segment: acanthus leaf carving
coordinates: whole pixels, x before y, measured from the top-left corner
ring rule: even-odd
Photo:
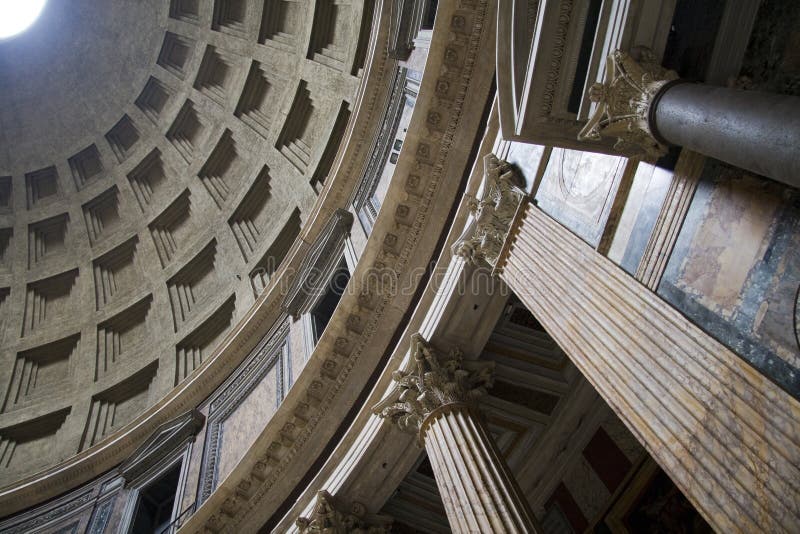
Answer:
[[[453,253],[474,264],[485,262],[494,268],[500,255],[516,211],[525,196],[521,179],[509,163],[498,158],[493,154],[487,154],[484,158],[484,175],[483,194],[481,199],[471,198],[469,207],[473,217],[460,238],[453,246]]]
[[[589,99],[597,104],[595,111],[578,135],[578,140],[598,141],[603,136],[614,137],[618,139],[614,146],[615,150],[628,157],[643,157],[656,159],[666,154],[667,148],[655,138],[649,124],[650,107],[657,94],[669,83],[678,79],[678,74],[659,65],[653,53],[645,48],[639,48],[640,58],[638,62],[626,52],[615,50],[606,60],[606,80],[602,83],[594,83],[589,89]]]
[[[361,503],[354,502],[348,508],[338,499],[325,490],[321,490],[317,494],[316,502],[311,517],[301,517],[296,520],[296,524],[301,534],[386,534],[390,532],[391,519],[385,516],[378,516],[368,517],[366,509]]]
[[[414,434],[418,434],[426,418],[437,409],[452,404],[474,406],[478,398],[483,395],[493,382],[494,362],[464,361],[462,351],[456,348],[444,353],[427,343],[418,332],[411,337],[411,349],[414,365],[410,371],[395,370],[392,376],[396,387],[389,396],[373,407],[373,413],[383,418],[391,419],[401,430]]]

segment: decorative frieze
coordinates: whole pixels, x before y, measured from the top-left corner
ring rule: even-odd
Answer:
[[[657,94],[670,82],[678,79],[678,74],[659,65],[653,53],[646,49],[641,49],[640,59],[638,62],[625,52],[616,49],[607,59],[606,70],[606,80],[602,83],[594,83],[589,89],[589,99],[597,104],[595,111],[578,136],[578,140],[600,140],[602,136],[616,137],[617,141],[614,147],[618,152],[629,157],[643,157],[656,159],[666,154],[667,148],[653,136],[649,123],[650,108]]]
[[[453,246],[453,252],[467,261],[476,264],[485,262],[494,267],[500,254],[516,211],[525,196],[521,179],[513,168],[506,162],[499,159],[493,154],[487,154],[484,158],[484,178],[482,199],[469,199],[472,218],[461,237]]]

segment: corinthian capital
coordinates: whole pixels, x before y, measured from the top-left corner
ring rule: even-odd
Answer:
[[[386,534],[390,532],[391,519],[384,516],[373,516],[369,522],[375,524],[368,524],[368,515],[364,506],[359,503],[353,503],[348,508],[339,500],[323,489],[318,493],[313,512],[309,518],[301,517],[296,520],[296,524],[301,534]]]
[[[678,74],[659,65],[654,55],[647,49],[641,48],[641,59],[637,62],[628,54],[618,50],[609,55],[606,64],[606,77],[604,83],[595,83],[589,89],[589,99],[597,104],[595,112],[578,135],[578,140],[598,140],[604,136],[618,138],[614,148],[622,154],[631,157],[642,157],[657,158],[665,154],[667,149],[653,136],[648,119],[651,105],[655,96],[669,82],[678,79]]]
[[[420,334],[416,334],[412,337],[411,344],[413,367],[408,371],[397,370],[393,374],[395,389],[388,397],[373,407],[373,413],[392,420],[403,430],[410,433],[417,434],[428,416],[436,409],[453,404],[464,404],[474,406],[477,398],[486,393],[486,388],[492,386],[494,362],[463,361],[461,350],[455,349],[446,354],[439,351],[424,340]]]
[[[494,268],[500,254],[515,213],[525,194],[522,188],[522,181],[510,165],[493,154],[489,154],[484,157],[484,176],[483,193],[480,199],[470,198],[470,210],[473,217],[460,238],[453,246],[453,252],[468,261],[477,264],[484,261]]]

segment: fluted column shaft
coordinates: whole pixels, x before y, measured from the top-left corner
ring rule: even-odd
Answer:
[[[501,276],[702,514],[719,532],[794,532],[800,519],[800,403],[631,277],[532,204],[527,206],[514,223],[508,246],[508,256],[500,261]]]
[[[395,388],[390,395],[373,408],[374,413],[391,420],[403,430],[418,435],[420,444],[424,444],[452,530],[457,533],[530,533],[539,531],[529,507],[490,435],[482,423],[478,414],[476,400],[492,382],[492,362],[463,361],[461,352],[457,349],[444,353],[429,345],[418,333],[411,340],[413,367],[408,371],[397,371],[393,374]]]
[[[520,533],[534,532],[534,520],[527,504],[491,437],[474,411],[464,404],[453,404],[445,406],[429,415],[422,427],[421,434],[448,518],[454,532],[497,532]]]

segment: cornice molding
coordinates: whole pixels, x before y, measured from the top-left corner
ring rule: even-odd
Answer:
[[[118,471],[125,481],[126,485],[137,478],[161,460],[164,455],[182,445],[189,439],[193,438],[205,422],[205,416],[196,410],[192,410],[179,417],[162,425],[124,462],[118,467]]]
[[[316,297],[323,293],[333,271],[340,260],[344,247],[344,241],[348,237],[353,221],[353,214],[343,209],[337,209],[329,219],[307,252],[292,283],[287,292],[282,304],[282,309],[296,319],[302,314],[307,312],[314,302]]]

